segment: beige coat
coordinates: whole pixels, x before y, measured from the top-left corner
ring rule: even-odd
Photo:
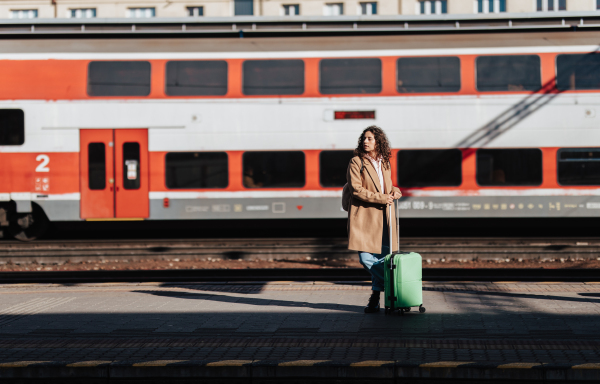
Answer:
[[[347,180],[352,196],[348,216],[348,226],[349,244],[348,249],[357,251],[380,254],[382,246],[383,216],[389,224],[389,209],[387,205],[387,196],[394,191],[400,191],[397,187],[392,187],[391,170],[382,165],[382,171],[384,178],[385,191],[380,191],[381,187],[377,173],[371,162],[367,159],[363,159],[364,168],[361,177],[361,160],[359,156],[354,156],[350,162],[347,172]],[[392,235],[394,251],[398,249],[396,227],[396,219],[394,210],[392,205]]]

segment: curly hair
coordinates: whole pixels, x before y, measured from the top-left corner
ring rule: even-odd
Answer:
[[[378,156],[381,157],[383,166],[387,169],[391,158],[391,150],[389,142],[387,137],[384,131],[379,127],[373,125],[364,129],[362,133],[359,138],[357,147],[354,151],[354,155],[364,158],[368,155],[367,154],[364,149],[364,144],[365,136],[367,132],[371,132],[374,136],[376,141],[375,150]]]

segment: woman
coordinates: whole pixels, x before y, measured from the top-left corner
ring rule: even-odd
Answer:
[[[349,250],[358,251],[361,264],[372,274],[372,292],[364,313],[372,313],[380,311],[380,294],[384,289],[384,257],[390,253],[389,246],[389,206],[393,204],[393,200],[401,198],[401,191],[392,185],[390,164],[391,150],[387,137],[382,129],[376,126],[369,126],[362,133],[347,172],[347,180],[352,196],[348,213]],[[396,239],[396,227],[392,225],[393,250],[398,250],[398,245]],[[391,223],[395,223],[395,212],[392,208]]]

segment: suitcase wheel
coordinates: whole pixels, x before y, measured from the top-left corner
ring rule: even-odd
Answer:
[[[407,307],[405,308],[404,309],[405,312],[410,312],[411,310],[411,308],[409,307]]]
[[[425,313],[426,312],[426,308],[421,305],[419,308],[419,312],[421,313]]]
[[[390,311],[388,307],[385,307],[384,314],[387,315],[391,312]]]

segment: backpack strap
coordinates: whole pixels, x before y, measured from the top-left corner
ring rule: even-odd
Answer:
[[[360,173],[362,173],[364,168],[364,162],[362,157],[360,157],[361,161],[361,166]]]

